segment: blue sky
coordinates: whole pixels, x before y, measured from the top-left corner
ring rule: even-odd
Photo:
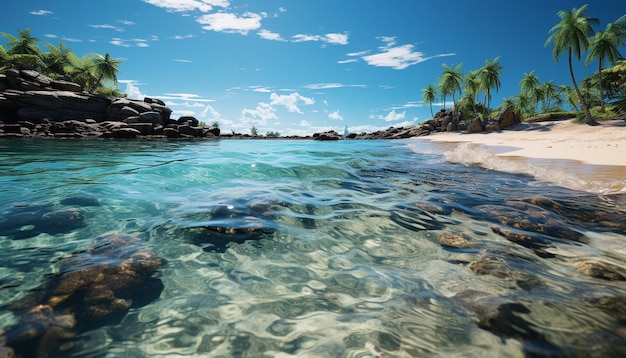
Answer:
[[[78,55],[95,52],[122,59],[119,88],[134,98],[145,96],[161,98],[175,111],[174,116],[193,115],[207,123],[218,121],[222,130],[248,133],[254,125],[262,135],[268,131],[301,135],[333,129],[342,133],[346,125],[351,132],[362,132],[419,123],[431,117],[429,108],[422,103],[422,91],[429,83],[436,84],[444,63],[453,66],[462,63],[462,73],[476,69],[498,56],[503,67],[500,92],[493,94],[494,105],[519,92],[519,83],[524,73],[535,69],[540,81],[554,80],[557,84],[570,84],[565,56],[555,65],[550,47],[543,47],[550,28],[559,21],[557,12],[590,3],[586,15],[600,19],[599,29],[626,13],[626,1],[616,0],[573,1],[556,0],[494,1],[445,0],[435,1],[407,0],[274,0],[252,1],[228,0],[118,0],[99,1],[68,0],[5,0],[1,31],[17,35],[17,29],[31,28],[35,37],[55,45],[61,40]],[[579,79],[597,67],[595,62],[587,68],[577,63],[575,71]],[[432,110],[442,108],[439,102]]]

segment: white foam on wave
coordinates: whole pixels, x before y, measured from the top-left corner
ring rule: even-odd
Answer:
[[[519,157],[506,157],[498,156],[486,146],[472,143],[461,143],[443,153],[445,160],[466,165],[476,165],[491,170],[511,173],[526,174],[534,177],[539,181],[549,182],[566,188],[584,191],[596,194],[609,194],[626,193],[626,182],[624,175],[626,168],[610,168],[599,166],[591,166],[568,160],[536,160]]]
[[[434,155],[440,159],[453,163],[457,163],[470,166],[479,166],[488,170],[529,175],[535,178],[539,182],[547,182],[571,189],[578,190],[601,195],[626,193],[626,167],[616,167],[587,165],[578,161],[555,159],[534,159],[516,156],[500,156],[496,153],[503,153],[502,148],[509,152],[514,148],[507,147],[490,147],[485,145],[466,142],[436,142],[428,140],[412,140],[408,145],[415,153]],[[438,160],[431,156],[431,160]]]

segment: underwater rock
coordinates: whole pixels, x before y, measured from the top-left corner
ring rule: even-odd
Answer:
[[[516,339],[520,341],[526,353],[530,356],[560,356],[560,349],[547,340],[545,336],[536,330],[534,325],[523,318],[523,314],[529,314],[530,310],[522,304],[510,299],[474,290],[466,290],[453,295],[450,299],[474,314],[479,327],[500,336]]]
[[[477,244],[476,242],[466,235],[462,233],[456,233],[448,232],[440,234],[438,240],[440,244],[445,247],[458,248],[474,248]]]
[[[518,201],[508,201],[506,206],[496,205],[486,205],[478,206],[476,209],[487,212],[489,216],[496,219],[502,224],[513,228],[545,235],[565,241],[584,242],[585,238],[584,234],[574,230],[570,229],[570,225],[558,215],[554,213],[529,203]]]
[[[578,271],[586,275],[597,278],[608,280],[617,280],[622,281],[626,280],[624,276],[618,272],[619,268],[615,266],[595,261],[587,261],[578,263],[575,267]]]
[[[529,235],[523,232],[493,225],[490,227],[492,231],[504,237],[508,240],[521,246],[531,249],[537,256],[544,258],[554,258],[556,255],[545,250],[547,249],[556,247],[549,240],[542,238],[537,235]]]
[[[73,205],[78,206],[100,206],[100,202],[96,197],[86,194],[76,194],[65,198],[60,201],[60,204],[64,205],[73,206]]]
[[[69,232],[80,227],[84,226],[84,211],[78,208],[72,208],[56,210],[54,206],[50,204],[38,204],[19,207],[16,207],[11,211],[3,215],[2,219],[0,219],[0,235],[5,235],[15,239],[24,239],[33,237],[43,233],[55,234]]]
[[[206,251],[224,252],[229,242],[241,243],[251,240],[258,240],[266,237],[276,231],[278,224],[274,221],[276,217],[275,211],[283,210],[286,204],[278,200],[267,200],[246,202],[242,200],[224,202],[214,206],[209,213],[194,214],[184,219],[192,221],[184,229],[187,235],[191,236],[192,240],[195,244],[211,244]]]
[[[59,339],[70,338],[76,333],[90,324],[122,314],[133,304],[134,297],[140,297],[143,301],[147,297],[155,297],[154,293],[160,294],[162,287],[151,281],[151,277],[163,263],[153,252],[142,246],[140,238],[115,232],[110,232],[97,237],[89,249],[61,261],[60,272],[35,292],[11,304],[10,308],[19,316],[19,323],[9,328],[0,337],[0,343],[5,342],[5,346],[24,352],[26,356],[35,355],[46,355],[51,349],[57,347]]]

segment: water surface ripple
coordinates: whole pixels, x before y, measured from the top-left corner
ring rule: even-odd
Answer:
[[[59,274],[62,260],[88,249],[97,236],[113,231],[141,238],[141,244],[164,261],[154,277],[163,283],[150,300],[133,306],[117,319],[79,328],[73,337],[64,337],[50,354],[68,357],[135,357],[176,356],[289,357],[544,356],[601,357],[626,355],[626,195],[599,196],[562,188],[529,177],[446,162],[442,156],[419,150],[407,141],[226,141],[212,142],[13,140],[0,140],[0,321],[4,329],[21,324],[13,305]]]

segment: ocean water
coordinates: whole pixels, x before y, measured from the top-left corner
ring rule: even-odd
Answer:
[[[615,184],[603,181],[592,193],[568,188],[529,174],[512,174],[467,163],[454,163],[431,144],[412,140],[315,142],[311,141],[131,141],[10,139],[0,141],[0,325],[0,345],[24,344],[30,352],[67,357],[423,357],[624,356],[626,352],[626,195],[605,193]],[[98,290],[85,289],[89,283],[73,284],[74,291],[56,287],[74,271],[127,272],[125,255],[143,258],[137,250],[156,256],[163,264],[144,278],[130,283],[132,306],[97,321],[87,320],[90,295],[115,281],[97,278],[126,276],[89,276]],[[103,237],[136,238],[102,269],[93,241]],[[43,305],[50,305],[51,315],[33,315]],[[604,269],[591,275],[582,272],[588,265]],[[66,324],[59,317],[70,314],[78,324]],[[43,292],[55,298],[26,300]],[[121,295],[114,286],[112,295]]]

